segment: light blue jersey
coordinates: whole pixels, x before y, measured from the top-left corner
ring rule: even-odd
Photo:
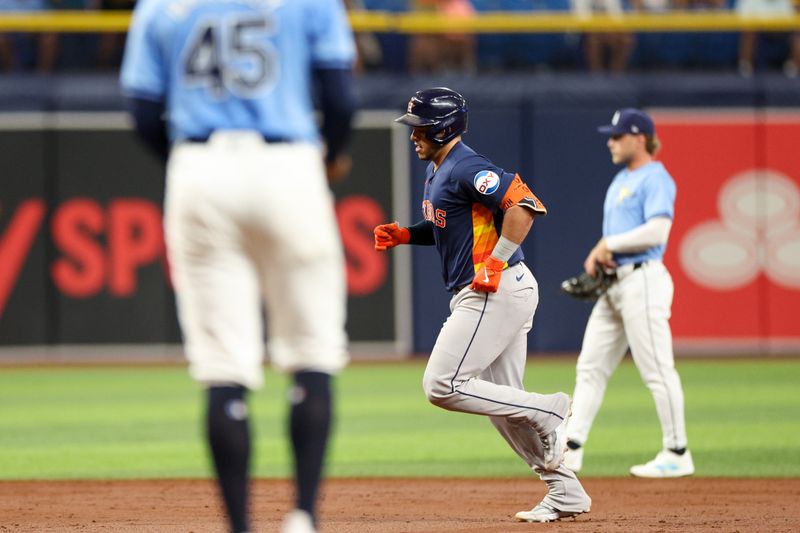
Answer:
[[[606,237],[623,233],[642,225],[653,217],[667,217],[674,220],[674,205],[676,194],[676,183],[660,162],[651,162],[633,171],[624,168],[614,178],[607,192],[604,205],[603,236]],[[667,245],[659,245],[641,252],[624,254],[614,253],[614,259],[620,266],[629,263],[636,263],[654,259],[661,260]]]
[[[166,103],[169,140],[206,138],[217,129],[247,129],[259,131],[266,137],[285,140],[318,142],[318,132],[313,115],[311,76],[313,67],[349,69],[354,59],[354,42],[342,0],[139,0],[134,11],[121,72],[121,83],[126,96]]]

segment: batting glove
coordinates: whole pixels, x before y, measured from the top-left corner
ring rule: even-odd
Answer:
[[[478,292],[489,292],[493,293],[497,292],[500,283],[502,271],[505,265],[504,262],[490,255],[485,261],[483,266],[476,274],[471,285],[471,289]]]
[[[397,222],[379,225],[374,228],[374,235],[375,239],[374,246],[376,251],[383,251],[401,244],[408,244],[410,241],[410,233],[408,229],[399,227]]]

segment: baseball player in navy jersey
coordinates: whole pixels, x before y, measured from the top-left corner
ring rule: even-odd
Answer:
[[[630,474],[640,477],[655,478],[688,476],[695,472],[687,441],[684,414],[684,400],[680,378],[675,368],[669,320],[673,295],[673,281],[662,261],[673,219],[676,185],[663,164],[653,159],[660,146],[651,117],[637,109],[628,108],[616,111],[610,124],[597,129],[608,138],[607,144],[614,163],[624,165],[612,181],[605,198],[602,237],[586,258],[583,268],[594,277],[597,268],[615,269],[616,280],[594,306],[588,321],[577,365],[576,384],[573,399],[573,414],[568,425],[568,449],[564,464],[575,472],[582,468],[583,450],[592,424],[602,402],[608,380],[629,348],[643,380],[652,393],[663,434],[663,449],[649,462],[631,467]]]
[[[396,120],[413,128],[411,136],[418,158],[431,162],[427,168],[422,209],[423,220],[409,227],[400,227],[396,222],[375,227],[375,248],[380,252],[401,244],[435,245],[440,256],[445,288],[452,293],[451,313],[438,336],[423,377],[423,389],[430,402],[444,409],[487,416],[509,445],[548,485],[548,495],[531,510],[517,513],[518,521],[547,522],[589,511],[591,500],[573,473],[562,465],[565,443],[565,429],[570,407],[569,395],[562,393],[544,395],[525,391],[522,384],[527,352],[527,338],[538,302],[537,281],[524,263],[520,246],[537,216],[548,212],[517,174],[507,172],[462,143],[461,136],[466,130],[468,114],[465,98],[449,88],[434,88],[417,92],[408,103],[407,113]]]
[[[138,133],[159,153],[168,158],[165,206],[165,232],[176,292],[179,317],[192,376],[207,388],[207,438],[232,532],[249,531],[248,490],[251,440],[245,391],[262,387],[263,330],[260,305],[266,304],[268,348],[274,366],[293,375],[289,431],[293,448],[297,496],[295,509],[287,514],[283,527],[286,532],[315,531],[315,505],[331,418],[330,377],[346,364],[345,304],[346,300],[343,255],[328,182],[346,172],[349,160],[344,152],[353,113],[351,66],[354,59],[353,38],[340,0],[139,0],[134,13],[121,73],[122,86],[130,101]],[[325,148],[321,147],[312,109],[312,75],[318,78]]]

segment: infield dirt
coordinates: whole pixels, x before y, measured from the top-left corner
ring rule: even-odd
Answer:
[[[544,484],[535,479],[472,479],[456,478],[372,479],[329,479],[324,486],[320,512],[322,533],[471,532],[497,533],[530,531],[569,532],[800,532],[800,479],[756,479],[690,478],[671,480],[611,479],[589,478],[583,482],[594,501],[591,512],[575,518],[548,524],[514,523],[513,513],[532,507],[544,495]],[[137,480],[129,481],[0,481],[0,532],[126,532],[193,533],[226,531],[214,484],[207,480]],[[293,496],[290,483],[284,480],[256,480],[253,489],[254,530],[261,532],[277,531]]]

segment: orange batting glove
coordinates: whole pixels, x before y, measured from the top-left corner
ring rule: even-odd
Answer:
[[[383,251],[401,244],[408,244],[410,240],[410,233],[408,229],[399,227],[397,222],[379,225],[374,228],[374,235],[375,239],[374,246],[376,251]]]
[[[471,285],[471,289],[478,292],[489,292],[493,293],[497,292],[501,278],[501,273],[506,263],[490,255],[485,261],[483,266],[476,274]]]

